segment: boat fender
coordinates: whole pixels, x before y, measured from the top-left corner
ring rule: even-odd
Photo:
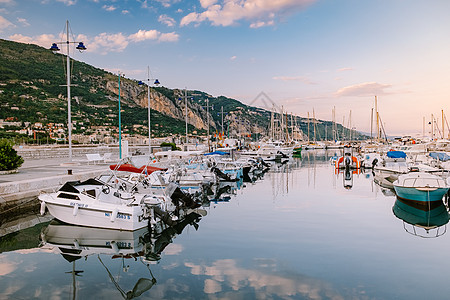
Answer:
[[[44,201],[43,201],[42,200],[40,207],[40,213],[42,217],[45,213],[46,207],[46,205]]]
[[[110,244],[112,249],[115,253],[119,253],[119,248],[116,242],[115,241],[111,241]]]
[[[73,210],[73,216],[77,216],[79,207],[78,208],[78,204],[75,204]]]
[[[114,209],[111,214],[110,219],[111,222],[114,222],[117,217],[118,211],[118,209]]]
[[[75,240],[73,241],[75,249],[80,249],[80,247],[79,243],[77,239],[73,239]]]

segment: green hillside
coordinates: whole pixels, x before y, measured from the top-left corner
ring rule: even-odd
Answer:
[[[66,56],[59,54],[54,54],[49,50],[35,45],[19,43],[0,39],[0,119],[10,121],[21,122],[21,125],[0,129],[0,138],[19,135],[11,131],[38,122],[45,124],[52,123],[67,124],[66,80],[65,76]],[[105,126],[111,129],[111,135],[118,131],[118,84],[116,75],[84,63],[72,60],[71,72],[72,120],[75,124],[74,133],[91,134],[97,126]],[[224,131],[229,134],[252,134],[256,138],[268,133],[271,117],[271,111],[246,105],[236,100],[221,96],[213,97],[202,91],[188,91],[188,107],[201,123],[196,123],[204,129],[195,128],[191,121],[189,127],[189,132],[205,133],[207,116],[206,101],[208,98],[210,107],[211,132],[222,131],[222,116],[221,112],[223,107]],[[139,104],[146,94],[146,87],[138,85],[137,81],[122,77],[121,84],[122,131],[128,134],[147,136],[147,109]],[[184,107],[184,99],[180,100],[184,91],[162,87],[151,88],[171,107],[171,112],[152,109],[152,136],[185,135]],[[327,126],[327,138],[332,139],[331,122],[318,121],[316,125],[316,140],[324,140]],[[306,135],[308,131],[308,123],[306,119],[297,117],[295,122]],[[310,140],[314,140],[312,126],[310,121]],[[37,131],[41,138],[45,138],[45,131]],[[337,131],[342,132],[340,124]]]

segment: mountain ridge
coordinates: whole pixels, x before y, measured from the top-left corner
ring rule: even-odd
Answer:
[[[49,50],[33,44],[26,44],[0,39],[0,119],[14,119],[22,122],[67,123],[67,105],[64,62],[66,56],[62,54],[54,54]],[[119,89],[118,76],[112,73],[76,60],[71,59],[71,70],[72,120],[75,132],[89,134],[93,127],[105,125],[110,127],[110,135],[115,136],[118,132],[118,98]],[[244,104],[237,100],[223,96],[213,97],[206,92],[187,90],[188,125],[190,134],[205,134],[208,128],[207,119],[211,132],[219,132],[222,128],[222,106],[224,114],[224,132],[233,135],[247,135],[261,136],[266,135],[271,124],[271,111]],[[185,90],[162,87],[150,87],[152,136],[185,135]],[[137,80],[121,77],[120,95],[122,123],[122,130],[132,135],[148,136],[147,85],[140,85]],[[299,131],[307,139],[308,119],[283,115],[283,121],[295,120]],[[324,138],[326,131],[325,125],[331,127],[331,122],[327,121],[315,120],[316,134]],[[281,118],[279,113],[275,113],[275,118],[281,124]],[[338,131],[343,131],[342,126],[338,125]],[[331,138],[330,129],[326,136]],[[210,108],[207,116],[207,102]],[[309,140],[315,139],[310,135]]]

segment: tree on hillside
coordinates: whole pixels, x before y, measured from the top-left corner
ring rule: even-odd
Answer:
[[[20,167],[24,161],[22,157],[18,155],[16,150],[14,149],[13,148],[12,142],[6,139],[1,139],[0,142],[0,171],[5,171],[12,170],[16,169]]]

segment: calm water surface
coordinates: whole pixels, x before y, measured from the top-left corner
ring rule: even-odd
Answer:
[[[411,227],[392,213],[396,198],[393,193],[375,185],[371,173],[353,174],[351,180],[346,180],[344,174],[336,174],[328,159],[334,152],[307,152],[285,165],[278,165],[254,183],[245,183],[235,191],[228,202],[212,202],[201,219],[191,220],[178,228],[170,228],[156,241],[145,238],[145,230],[130,234],[69,227],[53,227],[47,224],[4,237],[0,241],[0,299],[118,299],[122,298],[159,299],[448,299],[450,295],[447,272],[450,268],[450,234],[445,233],[445,225],[439,228],[439,237],[432,231],[423,238],[407,232]],[[151,257],[132,253],[146,250],[142,247],[144,239],[148,248],[160,253],[157,262],[150,262]],[[77,247],[75,236],[93,237],[91,242]],[[41,231],[45,232],[44,236],[45,246],[39,243]],[[120,248],[125,257],[114,253],[114,247]],[[52,240],[52,234],[63,238]],[[55,246],[57,242],[66,244],[62,247]],[[61,254],[62,249],[71,253]],[[344,188],[345,182],[352,188]],[[119,241],[111,246],[112,240]]]

